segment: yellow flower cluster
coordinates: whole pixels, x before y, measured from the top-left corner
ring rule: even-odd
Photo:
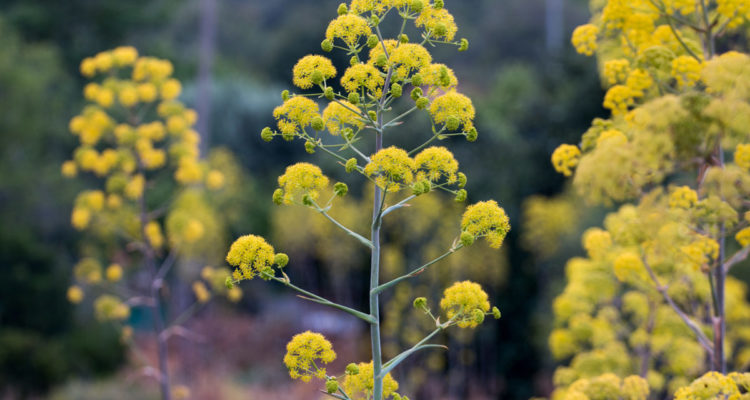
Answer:
[[[93,57],[84,58],[80,66],[80,71],[83,76],[90,78],[94,76],[98,73],[104,73],[108,72],[114,67],[123,67],[133,65],[136,61],[138,57],[138,53],[135,48],[128,46],[123,46],[110,51],[102,52]]]
[[[330,134],[337,136],[347,127],[353,127],[360,130],[365,124],[360,115],[361,111],[358,107],[346,101],[331,101],[323,111],[322,118]]]
[[[613,85],[625,82],[629,75],[630,69],[630,62],[626,59],[613,59],[605,62],[603,72],[603,76],[606,78],[609,85]]]
[[[597,147],[601,146],[604,144],[620,146],[625,144],[629,141],[626,135],[617,129],[609,129],[600,133],[599,137],[597,139],[596,143]]]
[[[120,321],[129,318],[130,314],[130,310],[129,306],[116,297],[111,295],[103,295],[94,300],[94,310],[97,319],[101,321],[118,320]]]
[[[647,90],[654,86],[654,81],[650,74],[646,70],[642,69],[634,69],[630,71],[625,84],[631,91],[632,96],[638,98],[645,96]]]
[[[332,41],[336,38],[342,39],[348,47],[355,47],[360,37],[367,37],[373,32],[365,19],[357,15],[351,14],[345,14],[339,16],[329,24],[325,35],[326,39]]]
[[[322,379],[326,379],[326,369],[318,366],[317,363],[327,364],[335,360],[336,356],[331,343],[321,334],[307,331],[302,333],[295,335],[287,345],[287,351],[283,361],[287,368],[292,379],[300,379],[304,382],[309,382],[312,377]]]
[[[434,99],[430,107],[429,112],[436,124],[445,124],[448,129],[453,131],[461,129],[466,133],[473,128],[473,120],[475,116],[475,109],[470,98],[455,91],[450,91]]]
[[[254,235],[246,235],[239,238],[232,244],[225,260],[232,266],[237,267],[233,273],[234,280],[251,279],[258,274],[273,267],[275,254],[273,247],[268,244],[262,237]]]
[[[317,55],[309,55],[300,59],[293,68],[293,83],[297,86],[303,89],[308,89],[315,85],[320,84],[326,80],[335,77],[337,72],[330,59]]]
[[[632,282],[630,283],[641,281],[648,279],[647,271],[640,256],[632,252],[626,252],[621,254],[614,260],[613,267],[613,271],[618,280],[624,282]]]
[[[610,233],[599,228],[590,228],[584,232],[582,239],[583,246],[591,259],[599,259],[604,257],[613,243]]]
[[[676,58],[672,61],[671,75],[678,82],[678,87],[682,89],[693,86],[700,80],[703,67],[703,63],[690,56],[683,55]]]
[[[732,373],[728,375],[723,375],[718,372],[712,371],[705,374],[691,383],[687,386],[679,388],[675,393],[674,400],[681,400],[706,399],[741,399],[743,393],[746,388],[745,384],[748,378],[748,373]],[[743,384],[739,385],[740,381]]]
[[[69,287],[66,293],[66,296],[69,302],[73,304],[78,304],[82,301],[84,297],[84,293],[82,289],[78,285],[74,285]]]
[[[750,144],[738,144],[735,151],[734,156],[734,161],[736,165],[745,170],[750,170]]]
[[[453,155],[449,150],[444,147],[436,147],[432,146],[422,151],[414,157],[417,173],[417,182],[426,179],[434,183],[444,177],[448,183],[453,183],[457,180],[458,164]]]
[[[347,69],[341,79],[341,84],[347,92],[355,92],[362,88],[367,90],[375,97],[380,97],[384,83],[384,79],[380,72],[374,65],[360,63],[350,67]]]
[[[750,3],[742,0],[716,0],[717,5],[716,12],[725,19],[725,22],[730,29],[740,26],[750,15]]]
[[[272,115],[277,119],[279,130],[285,135],[293,135],[311,124],[312,120],[316,117],[319,117],[319,108],[316,102],[306,97],[300,96],[294,96],[285,101],[283,104],[275,108]]]
[[[614,116],[624,115],[630,106],[634,105],[634,94],[632,89],[624,85],[615,85],[609,89],[605,95],[603,106],[611,111]]]
[[[446,313],[448,320],[454,320],[457,325],[462,328],[474,328],[480,324],[484,319],[484,314],[490,311],[490,304],[488,300],[488,295],[484,292],[479,284],[469,281],[464,281],[455,283],[444,291],[443,297],[440,302],[441,309]]]
[[[457,28],[453,16],[444,8],[436,9],[432,4],[431,6],[425,7],[415,21],[415,25],[418,27],[424,27],[430,37],[442,39],[449,41],[453,40],[457,32]]]
[[[108,281],[113,282],[118,282],[122,278],[123,274],[123,270],[120,265],[115,263],[108,266],[105,272],[105,276]]]
[[[74,267],[73,271],[74,275],[77,280],[91,284],[99,283],[102,279],[102,266],[96,259],[89,257],[80,260]]]
[[[504,209],[498,206],[497,202],[493,200],[489,200],[471,205],[466,209],[462,217],[461,226],[462,232],[467,232],[477,238],[486,237],[490,247],[495,248],[499,248],[510,229],[509,219]]]
[[[688,186],[679,186],[681,187],[674,188],[670,194],[669,199],[669,206],[672,208],[679,208],[688,209],[694,206],[698,201],[698,197],[697,193],[693,189]]]
[[[735,236],[735,240],[743,247],[745,247],[750,246],[750,227],[746,227],[748,228],[744,228],[737,232]]]
[[[664,3],[668,12],[672,14],[679,11],[684,17],[696,12],[698,6],[696,2],[692,0],[668,0],[664,2]]]
[[[432,57],[428,50],[418,44],[404,43],[396,46],[393,50],[389,50],[389,54],[388,65],[393,67],[393,72],[392,79],[395,81],[402,81],[421,69],[429,66],[432,61]],[[381,48],[382,51],[382,45],[375,48]]]
[[[203,282],[199,281],[195,281],[192,285],[192,289],[197,301],[202,304],[206,303],[211,299],[211,294]]]
[[[577,52],[584,55],[591,56],[597,48],[597,36],[600,30],[594,25],[589,24],[578,26],[573,32],[571,41]]]
[[[564,144],[555,149],[551,157],[551,161],[556,171],[565,175],[566,176],[572,176],[572,169],[577,166],[581,156],[580,149],[574,145]]]
[[[717,241],[712,238],[702,235],[698,235],[696,239],[689,244],[681,248],[682,252],[686,255],[688,261],[696,270],[707,264],[718,257],[719,253],[719,245]]]
[[[283,175],[278,178],[278,182],[281,192],[273,195],[277,197],[280,193],[283,204],[304,204],[306,196],[313,200],[318,198],[321,190],[325,189],[328,186],[329,180],[322,172],[318,166],[308,163],[302,162],[289,166]]]
[[[458,85],[458,81],[453,70],[443,64],[435,63],[436,64],[431,64],[423,68],[419,71],[419,74],[422,78],[422,84],[433,87],[439,87],[445,89],[456,87]]]
[[[370,157],[370,162],[364,167],[364,173],[369,177],[374,177],[376,184],[383,189],[391,192],[395,192],[399,190],[404,186],[410,185],[414,180],[414,172],[416,168],[416,162],[409,156],[405,150],[392,146],[381,150]]]
[[[374,382],[374,370],[372,361],[368,363],[361,362],[357,365],[358,369],[358,373],[354,374],[347,374],[342,385],[342,387],[352,400],[368,400],[372,398]],[[399,387],[398,382],[388,373],[383,379],[383,398],[385,399],[394,396]]]
[[[607,373],[592,378],[576,380],[561,397],[553,396],[554,399],[571,400],[619,399],[638,400],[647,400],[649,396],[650,390],[648,381],[640,376],[632,375],[622,379],[616,375],[611,373]]]

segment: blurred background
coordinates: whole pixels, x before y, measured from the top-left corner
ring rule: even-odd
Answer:
[[[119,331],[93,320],[90,309],[72,306],[64,299],[81,246],[81,237],[68,223],[76,192],[95,184],[84,179],[64,180],[59,169],[77,144],[67,128],[69,120],[82,108],[84,80],[77,69],[82,58],[122,45],[134,45],[141,54],[170,59],[185,89],[180,99],[198,111],[204,153],[227,148],[239,163],[242,186],[237,188],[226,229],[227,239],[250,233],[262,235],[292,258],[290,276],[299,285],[358,308],[365,308],[367,255],[308,210],[274,207],[270,201],[276,178],[288,164],[304,160],[334,167],[332,161],[306,154],[301,142],[261,142],[259,131],[273,122],[272,109],[281,102],[280,91],[291,88],[291,68],[304,54],[320,54],[320,42],[340,0],[1,0],[0,5],[0,321],[0,399],[157,399],[157,385],[141,376],[133,354],[120,344]],[[573,28],[589,18],[587,0],[446,0],[446,7],[455,15],[460,35],[472,43],[467,53],[457,53],[453,47],[435,49],[434,59],[455,69],[461,91],[471,97],[477,109],[478,142],[453,141],[449,144],[468,177],[469,202],[494,198],[508,211],[513,228],[500,253],[484,248],[445,261],[432,271],[386,295],[384,308],[385,356],[393,356],[426,333],[430,322],[410,311],[412,298],[432,293],[435,304],[444,286],[457,279],[480,280],[504,315],[500,321],[489,321],[473,331],[453,331],[439,340],[449,345],[449,352],[418,355],[393,373],[411,399],[523,399],[550,394],[553,365],[547,349],[551,301],[562,288],[564,260],[581,252],[580,231],[599,222],[603,210],[574,208],[563,180],[552,168],[548,158],[558,143],[575,142],[594,118],[605,114],[601,106],[603,95],[594,59],[576,55],[568,41]],[[370,347],[365,326],[352,318],[299,299],[276,285],[256,280],[243,283],[244,296],[238,304],[216,303],[201,311],[189,326],[200,336],[191,343],[179,338],[171,343],[173,373],[190,386],[193,399],[318,399],[317,386],[290,380],[281,360],[291,335],[311,328],[330,336],[340,357],[331,369],[340,371],[349,361],[365,361]],[[436,194],[426,197],[386,226],[385,276],[391,276],[447,249],[463,208]],[[369,193],[350,182],[351,194],[333,213],[354,227],[367,223],[357,208],[367,206]],[[410,145],[427,121],[416,118],[401,127],[394,144]],[[149,352],[148,326],[136,325],[136,337]],[[341,71],[348,60],[340,53],[334,60]],[[225,254],[229,240],[216,253]]]

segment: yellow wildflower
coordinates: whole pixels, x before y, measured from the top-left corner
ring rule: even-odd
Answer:
[[[458,81],[454,73],[454,71],[443,64],[435,63],[422,68],[419,72],[422,78],[422,84],[429,86],[440,87],[446,89],[458,86]]]
[[[145,179],[143,175],[138,174],[132,177],[125,187],[124,192],[125,196],[129,198],[134,200],[139,198],[143,193],[144,188],[145,184]]]
[[[110,295],[103,295],[94,300],[94,307],[96,318],[101,321],[116,320],[124,320],[130,317],[130,308],[117,297]]]
[[[499,248],[510,229],[509,219],[503,208],[499,207],[497,203],[493,200],[483,202],[479,202],[468,207],[462,216],[461,227],[462,232],[468,232],[476,238],[485,237],[492,248]]]
[[[157,96],[157,90],[155,85],[151,83],[143,83],[136,86],[136,90],[140,101],[148,103],[154,101]]]
[[[437,181],[444,176],[449,184],[457,181],[458,163],[451,152],[444,147],[430,147],[425,149],[415,156],[414,160],[418,171],[417,180],[426,179],[433,182]]]
[[[469,131],[473,126],[473,120],[475,116],[475,110],[471,100],[467,97],[454,91],[450,91],[434,99],[430,107],[429,111],[436,124],[440,124],[445,123],[449,130],[454,130],[463,129],[463,131]]]
[[[365,125],[360,116],[361,110],[357,107],[350,103],[343,100],[339,102],[331,102],[323,111],[322,118],[330,134],[337,136],[349,125],[358,129],[362,128]]]
[[[676,79],[678,87],[682,89],[688,87],[693,86],[700,80],[703,67],[703,63],[690,56],[683,55],[676,58],[672,61],[672,66],[671,73],[672,77]]]
[[[580,159],[581,153],[578,147],[574,145],[562,144],[553,152],[551,159],[553,165],[556,171],[565,175],[566,176],[572,176],[572,169],[576,167]]]
[[[399,81],[406,79],[412,74],[430,65],[432,61],[432,57],[426,48],[418,44],[409,43],[405,43],[399,45],[389,52],[389,62],[393,69],[392,80]]]
[[[674,208],[679,208],[688,209],[695,205],[698,201],[698,195],[693,189],[688,186],[683,186],[675,188],[670,194],[669,199],[669,207]]]
[[[82,230],[87,227],[91,219],[91,212],[87,209],[77,207],[73,209],[71,216],[71,225],[78,230]]]
[[[608,250],[612,245],[612,239],[610,233],[599,228],[590,228],[584,232],[582,240],[583,246],[590,258],[594,259],[601,258],[606,255]]]
[[[606,142],[607,143],[617,145],[625,145],[628,141],[627,137],[621,131],[614,129],[610,129],[604,131],[600,133],[599,137],[597,138],[596,145],[599,146]]]
[[[367,64],[357,64],[348,68],[341,79],[341,84],[347,92],[355,92],[362,88],[366,89],[374,96],[379,98],[382,93],[382,88],[384,84],[384,79],[380,72],[373,65]]]
[[[597,48],[597,34],[599,33],[599,29],[595,26],[591,24],[578,26],[573,32],[571,41],[577,52],[584,55],[591,56]]]
[[[642,97],[645,95],[645,91],[653,86],[654,82],[652,77],[646,70],[640,69],[635,69],[630,71],[625,84],[631,91],[632,95],[635,97]]]
[[[308,163],[302,162],[289,166],[283,175],[278,178],[278,183],[283,195],[283,204],[299,204],[305,202],[305,196],[309,196],[310,199],[314,200],[318,198],[321,190],[328,186],[329,181],[318,166]]]
[[[736,165],[745,170],[750,170],[750,144],[738,144],[735,151],[734,156],[734,161]]]
[[[101,282],[102,278],[102,268],[100,263],[94,258],[87,257],[82,259],[74,266],[73,273],[77,280],[91,284],[95,284]]]
[[[296,133],[298,129],[302,129],[310,125],[311,121],[318,116],[319,110],[318,104],[308,98],[300,96],[294,96],[289,99],[279,106],[274,109],[273,114],[275,118],[279,121],[278,125],[280,130],[291,129]]]
[[[220,189],[224,186],[225,180],[224,174],[217,170],[210,170],[206,177],[206,186],[212,190],[216,190]]]
[[[115,48],[112,52],[112,56],[114,61],[116,65],[120,67],[129,66],[134,64],[138,57],[138,52],[134,47],[130,46],[123,46]]]
[[[206,303],[211,299],[211,294],[206,287],[204,283],[199,281],[195,281],[192,285],[192,289],[197,301],[202,304]]]
[[[374,370],[372,361],[368,363],[361,362],[357,364],[359,372],[356,374],[346,374],[342,387],[352,400],[366,400],[371,399],[374,385]],[[389,372],[383,379],[383,398],[390,398],[398,389],[399,385]]]
[[[609,85],[614,85],[619,83],[623,83],[627,78],[629,74],[630,70],[630,62],[626,59],[613,59],[605,62],[604,67],[603,74],[607,81]]]
[[[354,47],[360,37],[368,37],[372,32],[366,20],[359,16],[352,14],[346,14],[340,16],[331,22],[328,27],[325,35],[327,39],[332,41],[335,38],[339,38],[345,42],[350,47]]]
[[[615,85],[606,92],[603,104],[604,107],[611,110],[613,115],[616,116],[625,114],[628,110],[628,108],[634,104],[633,96],[634,96],[633,90],[626,86],[622,85]]]
[[[427,6],[422,9],[422,11],[415,21],[415,25],[418,27],[424,27],[431,37],[443,39],[447,41],[451,41],[454,39],[457,29],[453,16],[444,8],[436,9],[432,6]]]
[[[336,70],[329,58],[317,55],[308,55],[298,61],[293,68],[293,83],[297,86],[303,89],[308,89],[315,85],[322,83],[324,80],[332,78],[336,76]]]
[[[77,285],[73,285],[68,288],[67,293],[67,298],[69,302],[73,304],[77,304],[81,302],[82,301],[84,297],[84,293],[82,289],[78,286]]]
[[[476,318],[477,309],[482,315],[490,310],[490,304],[488,300],[488,295],[484,292],[479,284],[469,281],[464,281],[455,283],[444,291],[444,295],[440,302],[440,307],[446,314],[449,320],[453,319],[458,326],[462,328],[473,328],[479,325],[480,321]]]
[[[170,79],[162,83],[160,90],[162,99],[167,100],[172,100],[178,97],[181,91],[181,85],[179,81],[175,79]]]
[[[735,240],[743,247],[745,247],[750,246],[750,227],[746,227],[739,231],[735,236]]]
[[[394,146],[392,146],[381,150],[371,156],[370,161],[364,168],[364,173],[369,177],[375,177],[375,183],[384,190],[391,191],[398,191],[402,185],[410,185],[414,179],[414,172],[416,168],[416,164],[414,160],[408,156],[407,152]]]
[[[251,279],[256,275],[268,268],[271,268],[274,262],[274,249],[262,237],[253,235],[246,235],[237,239],[231,246],[226,258],[226,261],[231,265],[237,268],[234,274],[235,280],[246,279]]]
[[[146,225],[144,230],[149,243],[152,247],[157,249],[161,248],[164,243],[164,239],[161,228],[158,222],[154,221],[149,221]]]
[[[292,379],[300,379],[304,382],[309,382],[313,376],[320,379],[325,379],[326,375],[326,370],[318,365],[319,363],[323,364],[327,364],[335,360],[336,356],[331,344],[323,335],[309,331],[295,335],[287,345],[287,351],[283,361],[287,368]]]
[[[643,279],[647,278],[645,267],[641,258],[637,254],[630,252],[621,253],[614,261],[613,266],[613,271],[618,280],[625,282],[631,282],[635,280]]]
[[[117,282],[122,278],[123,274],[123,270],[120,265],[115,263],[108,266],[105,272],[106,279],[111,282]]]

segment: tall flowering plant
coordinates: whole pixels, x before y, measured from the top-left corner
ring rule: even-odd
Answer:
[[[458,282],[446,289],[439,303],[440,312],[433,312],[427,298],[415,298],[414,306],[435,322],[435,330],[390,360],[382,360],[380,294],[404,281],[415,278],[434,264],[481,239],[486,239],[491,247],[499,249],[510,227],[506,213],[494,200],[480,202],[468,207],[457,225],[455,238],[442,255],[388,282],[381,282],[381,228],[384,218],[406,211],[410,201],[435,191],[449,192],[460,202],[467,200],[466,177],[452,153],[445,147],[431,145],[436,141],[458,136],[474,142],[478,135],[473,123],[475,111],[470,99],[457,91],[458,81],[453,71],[445,65],[435,62],[425,46],[452,45],[463,51],[469,47],[467,39],[455,40],[457,26],[442,0],[355,0],[339,6],[337,18],[330,22],[321,46],[323,51],[345,51],[351,62],[338,81],[342,90],[336,90],[337,70],[330,59],[320,55],[308,55],[299,60],[292,70],[293,82],[304,93],[298,94],[282,93],[283,103],[273,111],[278,126],[263,129],[261,137],[268,142],[279,136],[287,141],[302,140],[308,153],[321,151],[334,158],[345,172],[359,175],[372,185],[374,194],[369,233],[356,232],[333,218],[328,212],[336,205],[336,199],[347,195],[348,187],[343,181],[333,184],[318,166],[304,162],[289,166],[280,178],[272,201],[278,205],[305,207],[324,216],[370,253],[369,311],[361,311],[336,303],[296,286],[284,271],[290,257],[276,251],[264,238],[253,235],[242,236],[232,244],[226,260],[235,270],[227,282],[229,287],[256,277],[277,282],[301,293],[305,299],[338,309],[366,322],[370,328],[372,360],[349,364],[341,376],[329,375],[325,365],[334,360],[336,355],[330,342],[319,333],[305,332],[294,336],[287,346],[284,362],[292,378],[306,381],[322,379],[327,394],[334,398],[354,400],[362,399],[407,398],[397,393],[399,385],[390,374],[403,360],[420,350],[444,347],[430,342],[435,335],[450,327],[475,328],[489,315],[500,318],[500,310],[491,306],[488,296],[479,284],[470,281]],[[383,144],[410,113],[424,112],[430,116],[431,130],[422,144],[409,150]],[[393,38],[385,38],[381,30],[384,20],[391,17],[400,19],[400,28]],[[413,25],[422,37],[418,43],[412,42],[406,34],[408,25]]]

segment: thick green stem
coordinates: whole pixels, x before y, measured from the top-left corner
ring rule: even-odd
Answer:
[[[382,199],[382,189],[376,185],[375,188],[373,204],[373,216],[371,238],[372,247],[371,260],[370,289],[370,316],[376,321],[370,325],[374,383],[373,390],[373,400],[381,400],[383,391],[383,380],[380,376],[382,368],[382,361],[380,335],[379,312],[379,293],[373,291],[379,284],[380,256],[380,231],[381,223],[380,219]],[[382,149],[382,133],[376,133],[376,152]]]

